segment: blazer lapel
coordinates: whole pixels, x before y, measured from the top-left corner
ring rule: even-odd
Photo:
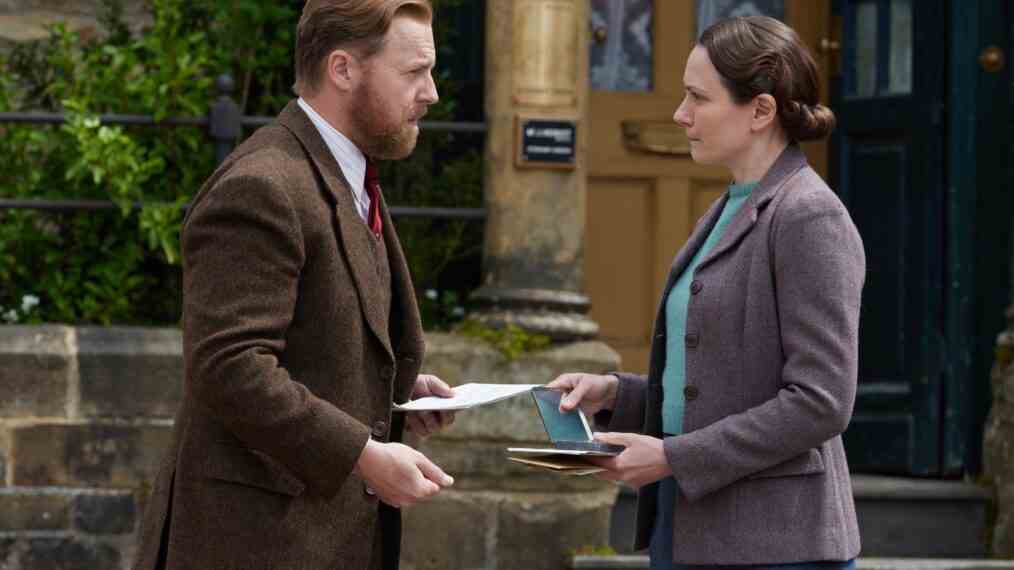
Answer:
[[[666,320],[666,302],[670,292],[676,281],[686,268],[693,257],[703,244],[718,219],[726,201],[725,196],[712,205],[698,223],[685,244],[678,252],[672,264],[657,310],[655,325],[655,336],[666,331],[665,324]],[[652,374],[650,378],[656,378]]]
[[[696,268],[702,268],[733,247],[754,227],[760,211],[764,209],[791,174],[806,164],[805,156],[797,144],[790,143],[783,151],[765,174],[729,225],[716,245],[704,257],[698,264]]]
[[[718,219],[727,201],[727,196],[723,196],[711,206],[694,229],[683,248],[677,254],[673,262],[664,291],[663,299],[667,296],[669,291],[679,276],[683,273],[694,256],[707,239]]]
[[[390,316],[390,336],[395,346],[395,354],[399,361],[399,371],[406,360],[421,364],[425,350],[425,344],[420,315],[411,276],[383,195],[381,194],[380,203],[383,228],[382,231],[386,246],[391,277],[392,297]],[[394,387],[394,402],[408,401],[416,378],[398,373]]]
[[[379,282],[370,251],[374,246],[368,240],[375,239],[366,228],[356,209],[351,189],[334,157],[316,128],[294,99],[280,113],[278,121],[295,135],[305,149],[321,178],[334,207],[341,239],[340,244],[350,267],[365,318],[370,328],[393,360],[394,356],[387,323],[378,309],[381,302],[378,290]]]

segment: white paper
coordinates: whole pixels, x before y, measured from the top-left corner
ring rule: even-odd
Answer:
[[[401,404],[394,404],[395,411],[446,411],[461,410],[502,400],[519,394],[528,392],[540,384],[501,384],[468,383],[454,387],[455,397],[445,398],[434,396],[424,397]]]

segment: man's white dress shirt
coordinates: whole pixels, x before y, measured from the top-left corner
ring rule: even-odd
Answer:
[[[371,201],[364,187],[366,168],[366,159],[363,153],[346,137],[331,125],[312,108],[301,96],[296,102],[304,111],[320,133],[327,146],[336,160],[351,188],[355,202],[361,218],[366,222]]]

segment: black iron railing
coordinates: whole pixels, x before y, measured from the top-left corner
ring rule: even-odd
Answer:
[[[234,82],[230,76],[222,75],[215,81],[218,95],[206,117],[169,117],[157,120],[152,115],[104,114],[99,116],[100,123],[111,125],[144,126],[166,128],[189,127],[205,128],[214,143],[217,163],[221,163],[235,147],[245,127],[262,127],[273,121],[275,117],[257,116],[244,116],[232,96]],[[0,210],[11,209],[23,209],[57,211],[81,211],[111,210],[119,207],[111,201],[102,200],[44,199],[12,199],[0,197]],[[390,214],[396,217],[442,219],[484,219],[486,210],[479,208],[450,208],[390,206]],[[0,113],[0,124],[63,124],[68,118],[62,113],[20,112]],[[485,133],[488,127],[481,122],[420,121],[422,131],[460,133]]]

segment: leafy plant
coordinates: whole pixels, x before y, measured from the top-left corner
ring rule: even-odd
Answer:
[[[528,332],[514,324],[508,324],[503,328],[493,328],[475,319],[465,319],[454,330],[459,334],[481,340],[487,343],[502,354],[508,360],[515,360],[525,354],[546,348],[550,345],[551,339],[546,335]]]
[[[208,135],[197,127],[126,127],[100,124],[98,115],[105,113],[151,115],[157,120],[178,116],[206,116],[215,78],[225,71],[236,77],[238,103],[245,114],[275,115],[290,98],[293,34],[302,2],[271,0],[150,0],[151,26],[138,36],[131,35],[123,19],[122,0],[104,0],[101,21],[104,33],[95,37],[55,25],[46,41],[16,47],[6,59],[0,57],[0,111],[39,110],[66,112],[69,120],[62,126],[0,125],[0,195],[8,198],[113,200],[118,208],[112,211],[0,210],[0,316],[6,322],[170,324],[180,319],[179,237],[183,208],[214,168],[214,150]],[[479,142],[425,132],[413,159],[384,166],[383,180],[388,203],[402,205],[477,207],[481,202]],[[423,303],[427,326],[447,327],[460,317],[452,314],[464,292],[459,279],[441,287],[449,266],[475,256],[481,240],[481,223],[414,219],[397,221],[419,291],[439,286],[445,303]],[[442,99],[427,118],[453,120],[455,107],[453,83],[445,74],[437,79]],[[449,55],[446,40],[452,32],[441,18],[435,19],[435,32],[442,57]],[[462,0],[434,1],[437,10],[461,4]]]

